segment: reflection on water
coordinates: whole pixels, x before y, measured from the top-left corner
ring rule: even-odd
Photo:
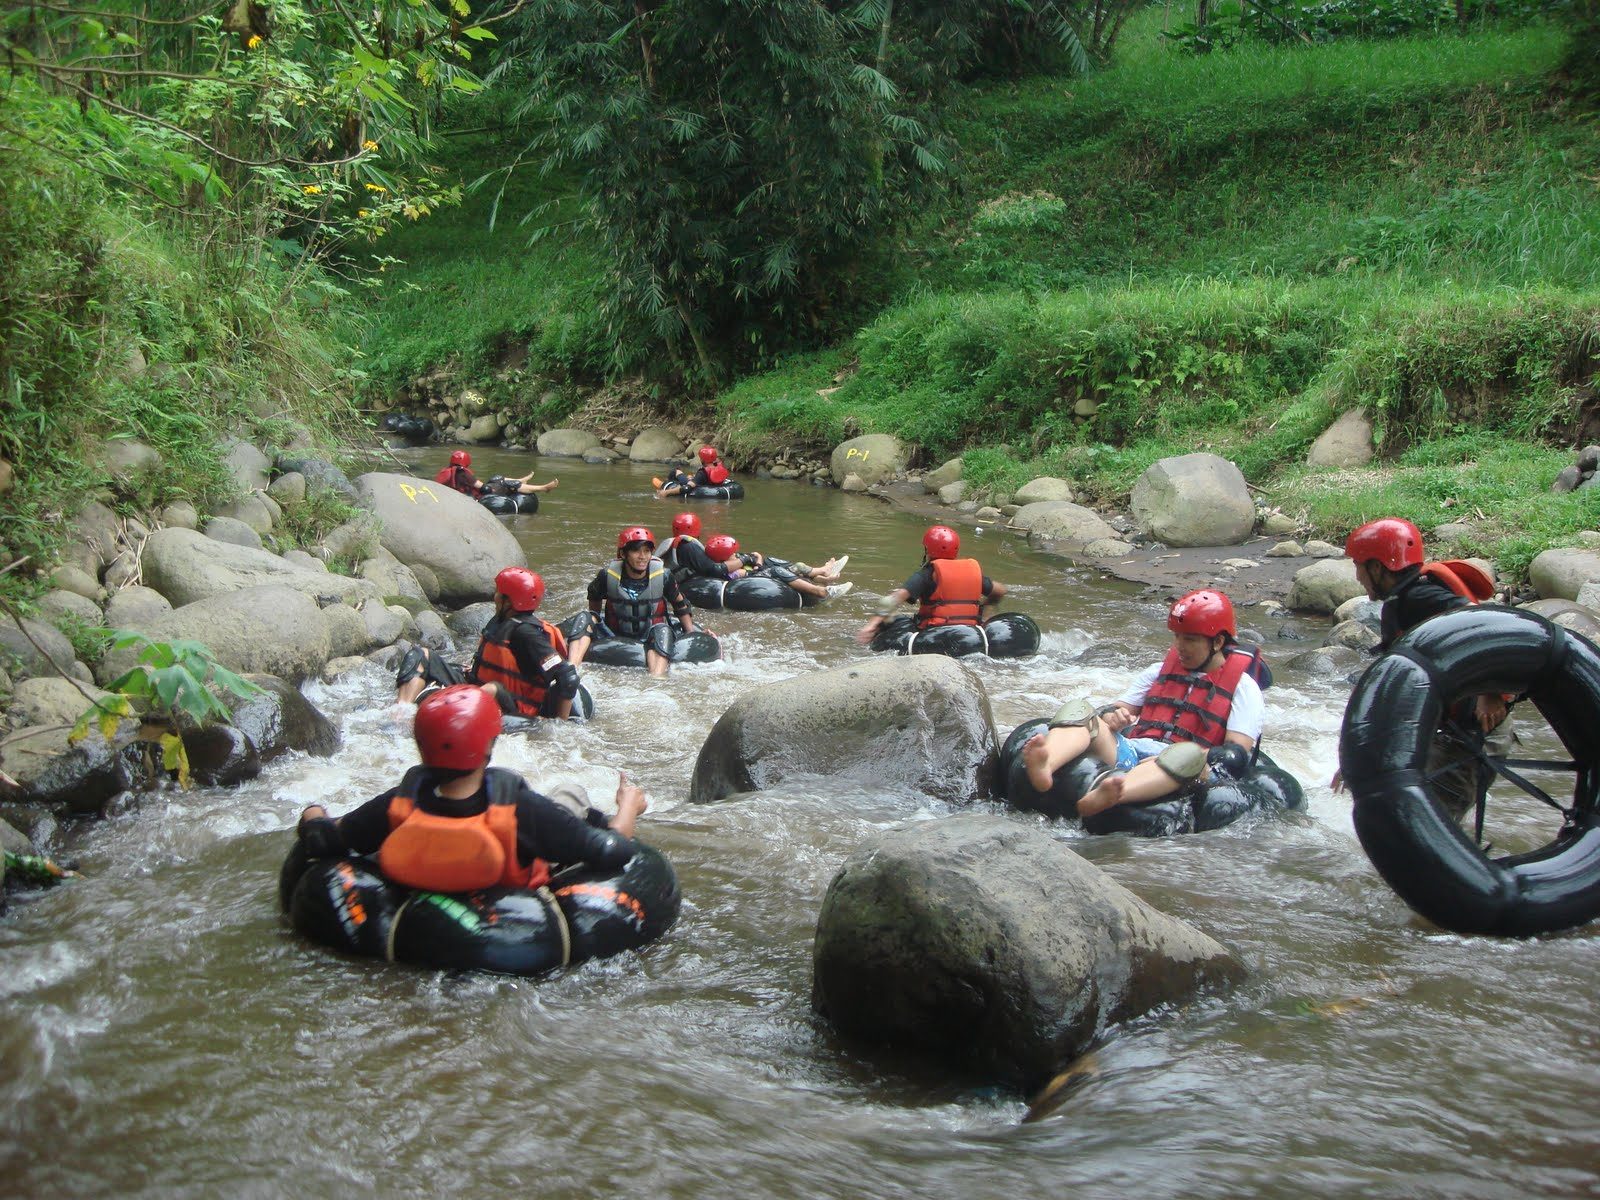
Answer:
[[[555,1196],[1026,1196],[1581,1195],[1600,1189],[1591,1098],[1600,1085],[1600,1044],[1589,998],[1600,978],[1600,941],[1591,930],[1524,944],[1461,939],[1418,924],[1375,875],[1352,837],[1346,801],[1329,790],[1345,686],[1281,676],[1268,698],[1270,751],[1308,784],[1309,813],[1165,842],[1085,837],[1066,825],[1051,830],[1143,897],[1220,938],[1252,968],[1243,989],[1116,1029],[1096,1055],[1096,1070],[1048,1121],[1021,1127],[1022,1099],[840,1045],[809,1013],[811,935],[823,891],[845,856],[876,829],[950,810],[895,789],[788,790],[696,809],[682,801],[704,732],[740,693],[860,656],[849,635],[919,562],[921,523],[870,499],[792,484],[756,483],[743,503],[699,505],[707,533],[731,532],[744,546],[814,560],[849,551],[855,594],[805,614],[709,614],[729,657],[658,681],[616,669],[588,669],[598,719],[501,742],[496,760],[539,779],[575,778],[607,797],[624,765],[653,795],[644,833],[675,860],[686,900],[678,927],[652,950],[534,981],[433,975],[333,957],[287,933],[275,912],[275,875],[300,805],[318,799],[341,811],[389,786],[412,758],[406,716],[387,706],[389,682],[375,670],[307,691],[342,724],[347,742],[337,758],[274,763],[267,778],[238,789],[165,796],[75,836],[89,880],[15,911],[0,927],[0,1194],[500,1194],[517,1187]],[[1114,695],[1166,646],[1163,598],[1033,554],[1011,536],[987,530],[966,543],[1047,631],[1042,655],[1028,662],[978,662],[1003,731],[1072,694]],[[509,520],[548,585],[551,618],[574,611],[622,525],[643,521],[664,537],[675,507],[648,496],[650,468],[543,462],[561,481],[536,515]],[[1515,804],[1497,837],[1546,837],[1548,818]],[[533,462],[474,451],[478,473],[524,473]],[[1282,622],[1244,611],[1279,659],[1301,646],[1275,640]],[[406,454],[428,476],[443,452]]]

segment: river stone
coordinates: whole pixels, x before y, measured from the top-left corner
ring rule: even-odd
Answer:
[[[1134,552],[1135,548],[1131,544],[1120,539],[1114,538],[1098,538],[1086,544],[1081,551],[1084,556],[1094,558],[1111,558],[1120,557]]]
[[[1271,512],[1261,516],[1259,523],[1261,533],[1266,536],[1282,536],[1295,533],[1298,528],[1298,523],[1292,518],[1281,513]]]
[[[362,563],[359,569],[360,576],[374,583],[382,597],[388,602],[396,598],[414,601],[419,604],[427,604],[427,596],[415,574],[391,554],[380,547],[376,554]]]
[[[5,820],[0,819],[0,850],[19,855],[32,855],[40,853],[30,838]],[[0,863],[0,884],[4,884],[3,863]]]
[[[252,673],[246,677],[262,691],[243,699],[230,699],[231,715],[228,723],[247,736],[264,763],[291,751],[303,752],[316,757],[329,757],[339,748],[340,738],[336,726],[289,682],[269,674]]]
[[[1366,594],[1356,577],[1354,562],[1342,558],[1317,560],[1296,572],[1286,602],[1289,608],[1299,611],[1332,614],[1344,601]]]
[[[843,479],[850,474],[858,475],[866,488],[879,483],[906,469],[909,459],[909,449],[900,439],[888,434],[870,434],[844,441],[831,452],[830,467],[833,477]]]
[[[1434,527],[1431,532],[1431,536],[1435,543],[1447,543],[1460,541],[1470,536],[1473,532],[1473,527],[1467,523],[1459,522],[1447,522]]]
[[[281,509],[264,494],[252,494],[225,506],[219,512],[219,516],[242,522],[257,533],[264,535],[270,533],[281,514]]]
[[[1600,551],[1572,548],[1555,548],[1544,551],[1535,557],[1529,567],[1530,580],[1541,598],[1576,600],[1585,583],[1600,578]]]
[[[1130,508],[1141,532],[1172,547],[1239,545],[1251,536],[1255,522],[1255,508],[1242,472],[1229,461],[1207,452],[1161,459],[1145,470],[1131,491]]]
[[[1092,510],[1065,500],[1036,501],[1025,505],[1010,517],[1010,527],[1027,531],[1030,536],[1080,546],[1102,539],[1118,539],[1117,531]]]
[[[381,544],[407,566],[419,562],[431,569],[438,580],[440,601],[454,605],[493,597],[495,576],[507,566],[527,566],[526,553],[503,523],[475,501],[448,488],[409,477],[383,473],[369,473],[358,478],[357,489],[381,522]]]
[[[321,674],[321,680],[325,683],[332,683],[345,676],[356,672],[369,665],[369,660],[363,656],[341,656],[331,660],[325,665]]]
[[[609,464],[620,457],[618,453],[610,448],[602,445],[596,445],[585,450],[581,456],[583,461],[590,464],[601,465]]]
[[[1577,465],[1569,465],[1560,471],[1551,485],[1549,491],[1554,494],[1564,494],[1572,492],[1577,488],[1582,480],[1582,473]]]
[[[628,457],[635,462],[669,462],[678,458],[683,452],[683,444],[670,430],[659,427],[650,427],[641,431],[628,448]]]
[[[965,482],[959,480],[938,489],[937,495],[940,502],[945,505],[956,505],[962,502],[966,486]]]
[[[1164,1006],[1180,1005],[1205,989],[1236,983],[1246,976],[1241,962],[1207,934],[1148,905],[1040,828],[996,816],[966,815],[899,826],[873,837],[855,851],[834,878],[823,900],[814,943],[813,1007],[843,1033],[875,1043],[920,1049],[963,1071],[1030,1091],[1042,1085],[1116,1026]]]
[[[542,456],[581,458],[586,451],[601,444],[598,436],[589,431],[573,429],[553,429],[540,434],[536,442],[537,453]]]
[[[1365,413],[1360,410],[1351,410],[1342,414],[1317,438],[1308,452],[1307,462],[1311,467],[1342,468],[1364,466],[1374,458],[1373,428]]]
[[[406,616],[396,615],[396,610],[383,604],[381,600],[372,599],[361,604],[360,615],[364,620],[371,643],[382,645],[392,643],[400,638],[405,629]],[[404,614],[406,610],[400,609],[399,613]]]
[[[1332,680],[1349,678],[1360,673],[1371,660],[1369,654],[1344,646],[1324,646],[1296,654],[1284,661],[1282,666],[1307,678]]]
[[[93,601],[73,592],[57,589],[44,594],[37,602],[45,619],[67,633],[68,627],[63,623],[62,618],[70,618],[86,625],[97,627],[104,625],[104,616],[99,606]]]
[[[184,729],[181,735],[192,779],[199,784],[207,786],[234,786],[258,777],[261,770],[261,757],[250,739],[241,731],[230,725],[212,722],[200,727]]]
[[[487,444],[499,441],[502,435],[502,426],[496,415],[489,412],[472,418],[462,435],[462,440],[470,444]]]
[[[36,677],[23,680],[15,685],[7,710],[9,719],[15,726],[72,726],[91,704],[109,694],[92,685],[78,685],[62,677]]]
[[[173,605],[155,589],[138,585],[131,585],[114,592],[105,609],[105,623],[114,630],[143,630],[148,622],[172,611]]]
[[[358,560],[368,557],[379,545],[379,522],[371,513],[362,513],[355,518],[336,527],[323,536],[320,549],[329,556]]]
[[[166,527],[194,530],[198,528],[200,523],[199,515],[193,505],[186,501],[177,501],[164,506],[159,517],[160,524]]]
[[[267,551],[213,540],[193,531],[172,528],[155,531],[146,544],[143,556],[144,581],[179,607],[246,588],[273,585],[291,588],[313,597],[328,596],[353,604],[378,593],[376,587],[370,582],[301,567]]]
[[[266,490],[270,482],[271,460],[258,448],[241,440],[235,440],[224,444],[223,465],[240,489],[245,492]]]
[[[429,603],[438,603],[440,599],[440,587],[437,577],[431,569],[421,562],[411,564],[409,568],[417,581]]]
[[[974,515],[978,521],[986,523],[995,523],[1003,519],[1002,510],[990,505],[978,508]]]
[[[49,623],[33,618],[17,618],[7,613],[0,613],[0,666],[5,666],[15,680],[41,676],[55,676],[69,671],[75,659],[75,652],[69,639]],[[52,666],[52,658],[59,668]]]
[[[1025,506],[1034,503],[1050,501],[1074,501],[1074,496],[1069,483],[1062,478],[1045,476],[1032,479],[1017,490],[1013,498],[1017,504]]]
[[[139,440],[115,438],[107,442],[103,459],[106,470],[114,478],[131,478],[146,471],[160,468],[163,458],[159,451]]]
[[[304,475],[292,471],[281,475],[271,483],[267,493],[281,504],[293,506],[305,500],[307,492],[307,482]]]
[[[153,640],[193,639],[207,645],[221,664],[236,673],[261,672],[296,681],[315,675],[330,656],[330,635],[315,599],[289,586],[269,585],[246,588],[193,601],[149,622],[145,631]],[[110,680],[132,665],[134,649],[112,652],[100,663],[98,679]]]
[[[131,720],[121,722],[110,744],[95,730],[77,744],[68,744],[69,729],[65,724],[14,730],[0,752],[0,765],[20,786],[22,800],[55,808],[77,816],[98,815],[109,800],[133,786],[138,751],[127,744],[138,724]]]
[[[1573,601],[1561,599],[1542,599],[1519,606],[1538,614],[1565,628],[1581,634],[1593,641],[1600,643],[1600,615],[1586,607]]]
[[[368,624],[363,614],[356,609],[344,604],[332,604],[320,610],[329,634],[331,654],[337,657],[364,654],[378,644],[369,631]]]
[[[450,615],[446,621],[448,629],[457,637],[464,641],[476,641],[481,635],[483,628],[494,615],[495,607],[494,602],[481,602],[469,605]]]
[[[847,493],[860,493],[868,491],[869,485],[861,475],[852,472],[844,476],[840,486],[840,490]]]
[[[1333,615],[1336,624],[1352,621],[1359,621],[1375,631],[1381,631],[1381,622],[1382,602],[1369,599],[1364,595],[1352,598],[1339,605]]]
[[[299,549],[291,549],[284,552],[281,556],[283,560],[308,570],[321,573],[328,573],[328,566],[324,561],[306,551]]]
[[[277,459],[277,470],[286,473],[297,473],[305,477],[307,496],[313,496],[320,491],[333,491],[352,503],[359,498],[354,486],[342,470],[324,457],[298,452],[280,454]]]
[[[1344,557],[1343,549],[1324,540],[1313,539],[1306,542],[1303,547],[1303,552],[1306,556],[1318,559],[1332,559]]]
[[[203,535],[214,540],[258,550],[263,549],[260,534],[251,525],[235,517],[223,515],[213,517],[206,521]]]
[[[887,658],[799,676],[776,686],[747,692],[725,711],[705,739],[695,766],[689,798],[692,803],[712,802],[735,793],[770,788],[793,776],[841,776],[873,787],[889,784],[952,802],[968,802],[989,795],[998,744],[987,695],[977,675],[939,654]]]
[[[1304,555],[1304,549],[1299,543],[1292,540],[1286,540],[1277,543],[1264,552],[1264,557],[1300,557]]]
[[[97,579],[86,570],[71,564],[67,564],[57,568],[51,575],[51,581],[55,588],[74,593],[91,601],[97,601],[104,595],[104,590]]]
[[[964,471],[963,459],[959,457],[948,460],[937,468],[924,474],[922,478],[922,486],[927,493],[938,493],[945,487],[962,479]]]
[[[1338,646],[1360,651],[1364,651],[1377,646],[1381,639],[1379,631],[1361,620],[1348,620],[1337,623],[1324,639],[1325,646]]]
[[[430,609],[422,609],[413,617],[417,631],[417,641],[432,652],[448,653],[454,650],[454,644],[442,618]]]
[[[117,555],[120,527],[117,515],[104,505],[96,501],[91,501],[83,506],[67,523],[71,540],[87,545],[97,559],[96,569],[109,563]]]

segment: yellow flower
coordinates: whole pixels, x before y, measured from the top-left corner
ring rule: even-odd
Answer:
[[[322,192],[321,186],[317,185],[304,185],[302,189],[304,194],[309,195],[316,195]]]
[[[372,140],[366,140],[362,142],[362,147],[363,151],[376,151],[379,147],[377,142]]]
[[[248,50],[253,50],[259,46],[262,42],[262,38],[258,35],[252,34],[245,44]]]
[[[370,215],[370,210],[364,208],[358,210],[358,217],[364,218]]]
[[[366,190],[376,193],[386,193],[387,189],[380,185],[374,184],[369,182],[364,184]]]

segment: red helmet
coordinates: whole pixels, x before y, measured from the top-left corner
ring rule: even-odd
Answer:
[[[490,747],[502,728],[501,712],[498,703],[481,689],[471,685],[458,685],[443,689],[425,698],[418,707],[414,725],[414,735],[425,766],[470,771],[488,762]]]
[[[683,512],[674,516],[672,523],[672,530],[675,535],[685,535],[695,538],[699,538],[702,528],[700,518],[695,513]]]
[[[1422,564],[1424,558],[1422,534],[1411,521],[1397,518],[1384,518],[1364,524],[1352,532],[1346,542],[1345,555],[1357,563],[1375,559],[1391,571],[1398,571],[1407,566]]]
[[[922,541],[929,559],[952,559],[957,556],[960,546],[959,536],[952,528],[942,525],[936,525],[927,530]]]
[[[648,528],[640,526],[634,526],[623,529],[618,537],[617,544],[618,551],[624,551],[630,544],[640,542],[646,543],[653,549],[656,544],[654,536]]]
[[[738,543],[734,538],[728,535],[715,535],[706,544],[706,553],[714,562],[725,562],[738,552]]]
[[[709,465],[717,460],[718,456],[717,450],[711,446],[702,446],[698,452],[698,456],[703,465]]]
[[[507,598],[513,610],[519,612],[532,612],[538,608],[545,592],[545,585],[540,575],[526,568],[512,566],[499,571],[495,581],[496,591]]]
[[[451,453],[449,461],[451,466],[465,468],[470,466],[471,462],[471,457],[469,453],[463,450],[456,450]]]
[[[1237,635],[1237,625],[1233,607],[1229,598],[1220,591],[1207,589],[1188,593],[1175,601],[1169,612],[1168,629],[1175,633],[1214,637],[1220,634]]]

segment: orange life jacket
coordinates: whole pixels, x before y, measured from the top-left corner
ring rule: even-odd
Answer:
[[[707,480],[714,486],[720,486],[726,483],[730,477],[730,473],[720,461],[707,466],[705,470]]]
[[[469,675],[477,683],[495,683],[507,691],[514,699],[519,715],[534,717],[541,716],[548,686],[542,673],[530,675],[524,672],[510,645],[510,637],[522,620],[536,620],[543,628],[554,650],[554,657],[539,666],[546,670],[552,670],[567,657],[567,647],[563,636],[557,627],[541,619],[529,616],[490,623],[486,628]]]
[[[1223,744],[1234,693],[1242,676],[1248,671],[1256,675],[1260,661],[1258,651],[1231,644],[1225,650],[1224,662],[1214,670],[1204,674],[1187,671],[1180,661],[1176,647],[1170,648],[1142,705],[1138,721],[1128,732],[1128,738],[1157,738],[1168,741],[1192,741],[1212,748]]]
[[[458,466],[451,465],[440,470],[435,477],[435,482],[449,487],[465,495],[474,496],[474,488],[465,484],[461,480],[461,473],[466,469]]]
[[[983,595],[982,587],[983,579],[981,566],[974,558],[932,560],[931,565],[935,585],[929,595],[921,601],[917,616],[918,627],[927,628],[945,625],[979,625]]]
[[[381,873],[392,882],[415,889],[442,892],[469,892],[497,886],[528,888],[544,887],[550,876],[549,863],[537,858],[525,867],[518,864],[517,853],[516,799],[521,781],[514,773],[491,768],[484,775],[489,802],[483,812],[467,817],[448,817],[425,812],[418,807],[415,799],[427,767],[409,769],[388,809],[390,832],[379,849],[378,862]]]
[[[1462,560],[1447,560],[1438,562],[1427,562],[1422,565],[1420,573],[1438,580],[1453,592],[1474,604],[1491,599],[1494,593],[1492,581],[1482,570],[1470,563]]]

